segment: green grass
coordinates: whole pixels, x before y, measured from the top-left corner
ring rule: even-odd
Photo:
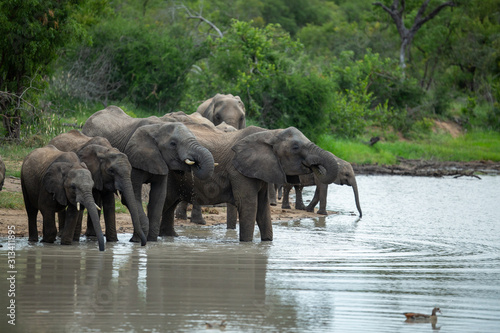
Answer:
[[[8,192],[4,190],[3,190],[1,191],[0,192],[0,208],[23,210],[24,210],[24,203],[23,196],[21,192]]]
[[[318,145],[322,148],[332,152],[339,157],[347,161],[360,164],[396,164],[398,156],[407,159],[420,159],[444,161],[464,161],[483,160],[500,161],[500,133],[494,132],[471,132],[457,138],[453,138],[449,135],[445,134],[431,134],[427,138],[413,141],[404,141],[386,142],[380,141],[371,147],[366,144],[359,141],[351,141],[339,139],[325,135],[320,138]]]

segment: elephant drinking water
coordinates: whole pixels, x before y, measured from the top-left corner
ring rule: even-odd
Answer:
[[[192,179],[184,174],[173,171],[169,173],[167,196],[163,211],[160,235],[175,236],[174,225],[174,213],[176,205],[182,200],[204,204],[229,203],[237,207],[240,221],[240,241],[252,241],[255,223],[257,222],[262,240],[269,241],[273,239],[268,192],[268,183],[285,183],[287,178],[315,172],[320,182],[329,183],[336,178],[338,170],[337,163],[333,156],[315,145],[298,130],[292,127],[285,129],[267,130],[253,126],[233,132],[225,132],[203,125],[185,123],[201,145],[209,149],[218,163],[211,177],[204,179]]]
[[[55,213],[66,209],[65,227],[61,237],[61,244],[71,244],[73,238],[81,203],[88,210],[94,224],[98,240],[100,250],[104,251],[104,240],[94,199],[92,193],[92,189],[94,185],[90,172],[74,152],[62,152],[53,146],[50,145],[33,150],[24,160],[21,169],[21,185],[28,218],[29,230],[29,241],[38,241],[37,216],[39,210],[43,217],[43,242],[54,242],[57,234],[55,222]]]
[[[199,144],[195,137],[184,124],[176,122],[166,123],[156,117],[142,118],[132,118],[119,108],[115,106],[110,106],[105,109],[97,112],[88,118],[81,132],[89,136],[101,136],[110,141],[111,145],[127,155],[132,167],[131,177],[142,226],[147,225],[149,220],[149,230],[144,230],[148,241],[156,241],[159,233],[161,214],[167,191],[167,176],[170,171],[176,171],[186,175],[189,179],[193,177],[202,180],[211,177],[214,169],[214,159],[209,150]],[[142,187],[143,183],[151,183],[151,188],[149,198],[147,218],[142,208]],[[132,241],[138,241],[135,232]]]

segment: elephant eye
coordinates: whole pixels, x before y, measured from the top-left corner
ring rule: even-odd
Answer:
[[[112,168],[109,168],[108,171],[109,174],[113,175],[115,172],[116,171]]]
[[[170,144],[171,147],[173,148],[177,147],[177,145],[176,141],[171,141]]]

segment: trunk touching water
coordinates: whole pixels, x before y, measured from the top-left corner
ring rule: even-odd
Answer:
[[[362,217],[362,211],[360,205],[359,199],[359,195],[358,190],[357,183],[355,180],[354,183],[352,185],[353,190],[355,199],[356,206],[358,210],[360,218]]]
[[[100,251],[104,251],[105,248],[104,241],[103,233],[101,228],[99,216],[95,202],[91,194],[85,196],[83,202],[84,205],[87,209],[89,214],[98,240],[99,248]]]
[[[141,225],[138,209],[135,198],[131,183],[125,186],[122,192],[122,195],[126,203],[130,213],[135,233],[140,237],[142,246],[145,246],[147,240]]]

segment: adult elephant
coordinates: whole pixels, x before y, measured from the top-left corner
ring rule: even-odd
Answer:
[[[160,234],[164,236],[175,236],[174,223],[174,213],[176,205],[181,201],[196,202],[203,205],[223,203],[228,203],[236,206],[239,214],[240,230],[240,241],[252,241],[256,220],[262,241],[271,241],[273,237],[268,192],[268,183],[285,183],[287,178],[314,172],[322,183],[331,183],[337,176],[338,166],[332,155],[316,146],[298,130],[292,127],[285,129],[267,130],[253,126],[233,132],[224,132],[202,125],[186,124],[199,142],[210,150],[218,163],[212,176],[206,180],[192,179],[185,175],[173,172],[169,173],[167,198],[164,206]]]
[[[6,171],[6,168],[4,163],[0,155],[0,191],[2,190],[4,183]]]
[[[206,100],[198,107],[196,112],[201,114],[204,117],[208,119],[216,126],[223,122],[237,129],[246,128],[245,109],[244,105],[239,96],[234,96],[231,94],[217,94],[214,96]]]
[[[112,146],[126,154],[132,166],[131,178],[142,227],[146,225],[149,218],[149,229],[144,231],[148,241],[156,241],[158,237],[162,210],[166,195],[167,177],[170,171],[176,171],[190,178],[206,179],[212,175],[214,168],[214,159],[209,150],[199,144],[194,136],[183,123],[175,122],[165,122],[156,117],[142,118],[132,118],[119,108],[115,106],[110,106],[105,109],[97,112],[88,118],[81,132],[89,136],[99,136],[107,138]],[[149,198],[147,218],[142,208],[142,187],[143,183],[151,183],[151,188]],[[138,241],[135,232],[132,241]]]
[[[167,122],[178,121],[186,124],[198,124],[217,129],[223,132],[232,132],[238,130],[224,121],[217,125],[214,125],[209,119],[205,118],[199,113],[195,113],[188,115],[181,111],[169,113],[161,117],[160,119]],[[195,202],[194,202],[192,207],[191,216],[191,222],[196,224],[205,225],[206,223],[202,213],[201,205]],[[175,217],[184,220],[188,219],[187,213],[188,203],[189,202],[183,201],[178,204],[175,213]],[[237,216],[237,212],[235,207],[229,204],[227,207],[227,219],[230,225],[236,224]]]
[[[55,213],[66,210],[65,227],[61,236],[61,244],[71,244],[75,230],[81,203],[88,210],[94,224],[100,250],[104,251],[104,240],[94,199],[92,194],[93,182],[91,173],[74,152],[63,152],[51,145],[33,150],[24,160],[21,169],[21,185],[28,218],[29,230],[29,241],[38,241],[37,220],[38,210],[43,216],[43,242],[53,243],[56,239],[57,231],[55,220]]]
[[[295,208],[308,211],[313,212],[316,205],[320,202],[320,207],[317,214],[327,215],[326,206],[327,200],[328,184],[321,183],[314,175],[304,175],[299,177],[299,184],[285,184],[283,194],[282,208],[290,208],[289,197],[289,193],[292,186],[295,188],[296,198]],[[356,205],[360,217],[362,217],[362,212],[359,200],[359,196],[357,184],[354,171],[350,163],[339,158],[332,154],[337,162],[339,170],[337,177],[334,179],[333,183],[339,185],[345,185],[352,186]],[[306,207],[303,202],[302,195],[302,190],[304,186],[310,186],[316,184],[316,188],[314,196],[309,205]]]
[[[148,225],[141,226],[137,204],[133,190],[131,178],[132,167],[126,155],[117,149],[112,147],[108,140],[102,137],[89,137],[77,130],[72,130],[68,132],[61,134],[52,139],[49,143],[53,145],[62,151],[72,151],[76,153],[82,162],[84,162],[91,173],[94,183],[94,197],[97,202],[102,205],[102,209],[105,223],[105,233],[107,242],[113,242],[118,241],[116,227],[115,204],[115,194],[118,190],[122,195],[122,200],[129,210],[134,228],[134,232],[140,237],[142,246],[146,244],[146,237],[142,229],[148,229]],[[88,223],[86,235],[95,236],[95,231],[92,223]],[[77,227],[75,237],[80,235],[81,225],[81,218]]]

